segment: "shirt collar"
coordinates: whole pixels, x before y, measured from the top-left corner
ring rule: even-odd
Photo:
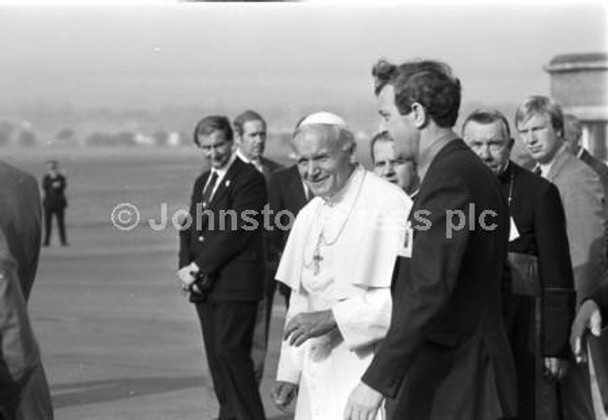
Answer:
[[[421,151],[418,161],[418,171],[421,184],[432,162],[438,153],[450,142],[458,138],[456,134],[450,130],[450,131],[444,134],[433,141],[428,147]]]
[[[212,173],[214,172],[218,174],[218,181],[222,179],[226,174],[235,160],[236,159],[236,155],[237,154],[233,153],[230,158],[228,162],[224,167],[220,169],[212,168]]]

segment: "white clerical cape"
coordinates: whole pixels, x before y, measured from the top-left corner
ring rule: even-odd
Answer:
[[[403,191],[370,172],[358,167],[353,173],[342,191],[329,204],[317,197],[301,210],[297,217],[287,242],[276,276],[278,280],[291,287],[292,291],[286,322],[298,313],[331,309],[339,328],[331,333],[309,340],[297,348],[283,341],[277,375],[277,380],[299,384],[299,390],[295,420],[338,420],[343,418],[347,399],[371,361],[375,348],[388,330],[391,312],[390,285],[398,251],[404,244],[406,222],[412,201]],[[315,254],[321,257],[315,261]]]

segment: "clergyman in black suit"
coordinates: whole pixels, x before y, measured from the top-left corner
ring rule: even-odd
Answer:
[[[303,181],[297,165],[292,166],[277,171],[271,175],[268,186],[269,204],[273,218],[273,224],[272,229],[269,233],[270,241],[269,247],[271,263],[275,267],[271,275],[274,276],[293,223],[298,213],[307,203],[313,196]],[[286,305],[288,306],[291,289],[280,282],[278,288],[280,293],[284,296]],[[268,290],[267,298],[272,302],[278,282],[272,281],[273,287]]]
[[[457,119],[461,95],[460,83],[447,64],[427,60],[409,62],[396,66],[382,60],[374,68],[380,114],[400,153],[412,154],[417,162],[421,186],[410,213],[411,228],[396,264],[392,286],[393,308],[390,328],[359,384],[351,394],[345,414],[347,420],[375,418],[384,398],[396,398],[393,418],[438,420],[461,419],[497,419],[514,416],[516,411],[516,386],[513,358],[510,351],[501,309],[500,292],[506,262],[509,231],[508,205],[497,179],[452,129]]]
[[[43,178],[42,182],[43,192],[43,205],[44,211],[45,233],[44,246],[49,246],[52,229],[52,223],[53,215],[56,219],[61,243],[64,247],[68,245],[65,227],[65,210],[67,206],[67,200],[65,196],[65,190],[67,186],[66,177],[58,170],[58,161],[52,160],[46,163],[48,171]]]
[[[190,301],[194,303],[201,323],[206,354],[215,392],[220,406],[219,419],[260,420],[265,418],[264,411],[253,370],[251,347],[258,303],[263,296],[264,261],[262,238],[262,209],[268,199],[264,178],[254,167],[243,162],[233,154],[233,132],[228,119],[222,116],[209,116],[199,120],[194,132],[194,141],[211,167],[196,179],[192,194],[190,213],[191,217],[185,221],[180,232],[179,268],[178,274],[184,289],[189,291]]]
[[[508,272],[508,282],[504,299],[507,330],[516,363],[518,386],[518,419],[560,419],[561,402],[557,396],[555,381],[560,380],[568,366],[570,351],[568,343],[570,328],[574,315],[575,293],[564,211],[557,187],[548,181],[509,160],[513,144],[507,119],[499,111],[480,109],[470,114],[463,123],[463,139],[498,178],[508,199],[511,217],[511,226],[509,246],[510,264],[515,264],[519,255],[534,256],[535,262],[525,268],[531,267],[538,275],[519,276],[517,266],[511,266]]]

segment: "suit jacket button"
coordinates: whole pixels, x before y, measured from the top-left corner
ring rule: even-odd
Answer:
[[[204,236],[202,235],[201,235],[198,237],[198,241],[201,242],[205,241],[204,240]]]

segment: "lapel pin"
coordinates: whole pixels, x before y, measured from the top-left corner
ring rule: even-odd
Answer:
[[[228,188],[230,185],[230,180],[227,180],[225,183],[225,187]]]

